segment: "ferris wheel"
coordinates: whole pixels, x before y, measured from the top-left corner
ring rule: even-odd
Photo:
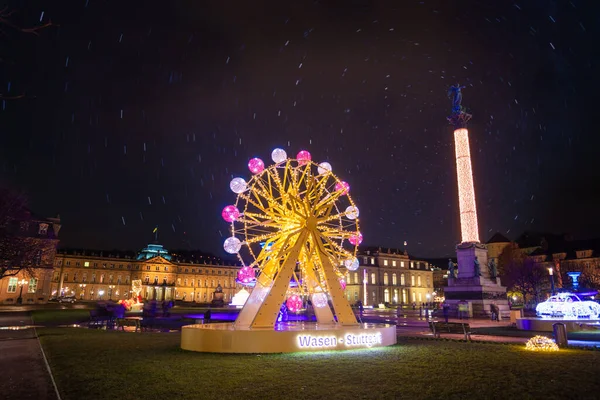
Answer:
[[[343,294],[346,283],[344,279],[345,270],[355,271],[359,265],[356,253],[362,238],[359,228],[359,210],[349,195],[349,184],[339,179],[332,171],[331,165],[325,161],[319,164],[312,162],[309,151],[300,151],[294,159],[288,158],[284,149],[274,149],[271,155],[274,164],[267,167],[261,159],[255,157],[249,161],[248,167],[253,176],[247,181],[239,176],[230,182],[230,189],[237,194],[236,203],[224,207],[222,217],[231,224],[231,236],[224,241],[224,250],[231,254],[237,254],[244,266],[238,273],[238,282],[245,284],[254,284],[254,288],[236,323],[254,327],[273,326],[280,308],[284,300],[290,309],[299,308],[303,298],[311,298],[318,323],[356,324],[356,319]],[[329,305],[330,299],[337,318],[335,319]]]

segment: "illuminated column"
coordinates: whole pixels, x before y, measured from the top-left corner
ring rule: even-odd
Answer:
[[[470,154],[468,131],[466,128],[457,128],[454,132],[458,189],[462,243],[471,242],[479,243],[477,214]]]

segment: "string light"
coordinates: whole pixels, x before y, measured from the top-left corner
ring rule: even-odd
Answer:
[[[544,336],[536,335],[529,340],[526,344],[526,349],[532,351],[557,351],[560,349],[557,345],[553,340],[549,338]]]
[[[468,130],[463,128],[454,130],[457,174],[459,197],[459,202],[462,243],[471,242],[479,243],[478,226],[475,196],[469,145]]]

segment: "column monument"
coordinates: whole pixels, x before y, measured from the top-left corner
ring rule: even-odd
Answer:
[[[467,113],[462,105],[462,90],[464,86],[457,85],[450,87],[448,95],[452,102],[452,113],[447,119],[454,128],[454,133],[461,233],[461,242],[456,247],[458,266],[456,276],[448,276],[448,286],[444,288],[446,301],[453,310],[461,310],[464,316],[488,316],[491,312],[491,304],[495,303],[500,309],[502,317],[509,315],[508,301],[506,295],[506,287],[502,286],[494,263],[488,263],[488,254],[487,247],[479,241],[477,213],[469,144],[469,133],[466,125],[473,115]]]

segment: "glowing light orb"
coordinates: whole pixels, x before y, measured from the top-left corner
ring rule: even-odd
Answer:
[[[271,156],[272,160],[276,163],[280,163],[285,161],[287,158],[287,154],[284,149],[279,148],[277,148],[272,151]]]
[[[303,303],[302,299],[299,295],[294,294],[287,299],[286,304],[287,309],[291,312],[297,312],[302,309]]]
[[[318,174],[321,175],[325,174],[332,171],[332,167],[330,163],[326,162],[323,162],[318,165]]]
[[[342,191],[342,195],[344,195],[348,193],[350,189],[350,185],[346,182],[345,181],[341,181],[341,182],[336,183],[335,187],[335,191]]]
[[[359,231],[358,233],[350,235],[349,239],[348,239],[351,244],[356,246],[361,244],[363,240],[363,237],[361,233]]]
[[[356,258],[349,259],[344,261],[344,266],[350,271],[356,271],[359,267],[359,260],[355,257]]]
[[[234,237],[230,237],[225,240],[223,247],[226,252],[230,254],[234,254],[238,253],[241,248],[241,242],[238,238]]]
[[[345,290],[347,286],[347,284],[345,280],[345,278],[344,280],[343,278],[339,280],[340,285],[343,291],[344,290]]]
[[[304,150],[303,150],[299,152],[296,157],[298,161],[299,165],[306,165],[310,160],[311,162],[311,155],[308,151]]]
[[[252,158],[248,163],[248,167],[250,171],[254,174],[256,174],[261,173],[264,169],[264,162],[259,158]]]
[[[237,177],[233,179],[232,179],[230,183],[230,188],[234,193],[239,194],[247,190],[247,183],[243,178]]]
[[[240,214],[239,210],[233,205],[227,205],[222,211],[222,218],[227,222],[231,222],[236,221]]]
[[[312,303],[314,307],[322,308],[328,305],[328,301],[327,296],[325,293],[315,293],[312,297]]]
[[[256,277],[255,272],[253,268],[248,266],[245,266],[239,270],[237,274],[237,278],[239,282],[243,284],[247,284],[252,282],[254,281]]]
[[[526,349],[533,351],[557,351],[560,349],[555,342],[551,339],[547,337],[538,335],[531,338],[526,344]]]
[[[353,206],[348,206],[345,211],[346,215],[347,218],[353,220],[354,220],[359,217],[359,210],[357,207]]]

